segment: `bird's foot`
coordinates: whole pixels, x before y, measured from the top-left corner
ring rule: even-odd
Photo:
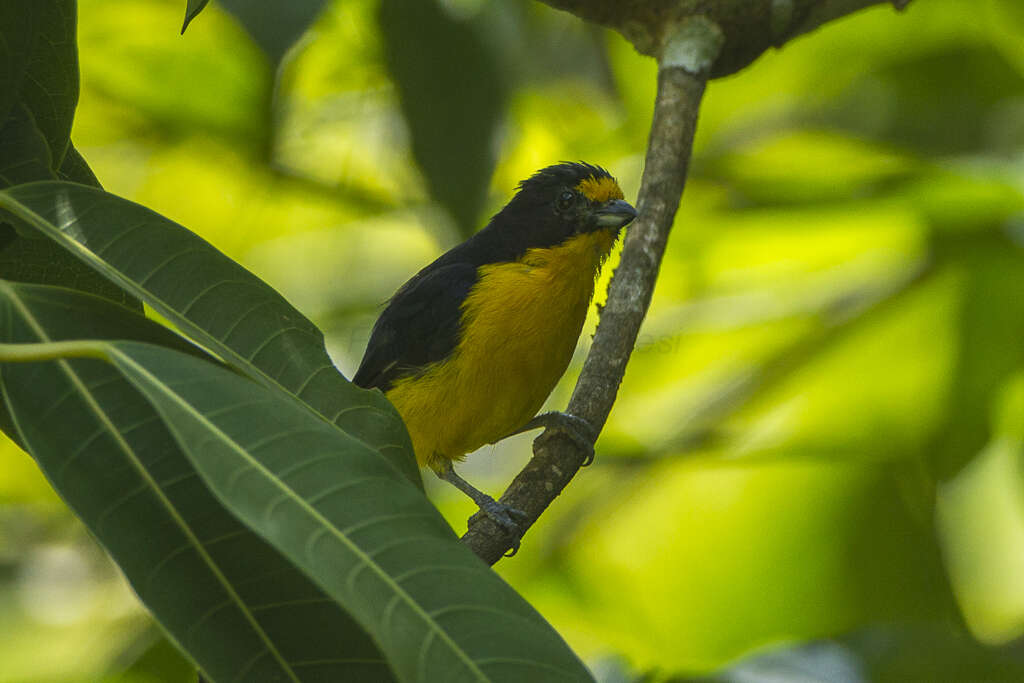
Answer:
[[[539,414],[533,418],[522,427],[507,436],[510,436],[542,427],[546,430],[539,438],[550,438],[550,433],[560,433],[565,435],[573,441],[584,453],[584,459],[581,466],[588,466],[593,462],[595,453],[594,446],[597,436],[596,431],[587,420],[564,412],[552,411]]]
[[[526,521],[528,516],[525,512],[513,507],[495,500],[489,496],[485,496],[486,500],[478,501],[478,504],[482,512],[496,523],[506,532],[513,535],[520,536],[522,532],[520,527],[520,523]]]
[[[527,520],[528,516],[525,512],[498,501],[477,489],[455,472],[451,462],[447,461],[440,470],[436,471],[437,475],[442,479],[450,483],[467,495],[479,506],[480,512],[490,518],[507,534],[512,537],[512,547],[507,556],[512,556],[518,551],[524,530],[521,524]]]
[[[477,501],[481,510],[470,518],[470,524],[477,515],[482,514],[486,516],[496,523],[511,539],[511,547],[505,556],[510,557],[515,555],[520,548],[523,531],[521,523],[526,521],[528,517],[526,513],[520,510],[495,500],[487,495],[487,500]]]

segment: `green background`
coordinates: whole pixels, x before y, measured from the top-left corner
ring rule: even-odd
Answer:
[[[881,6],[823,27],[707,88],[689,180],[649,315],[592,467],[583,471],[498,571],[546,617],[603,681],[626,681],[641,674],[703,676],[753,654],[734,674],[783,670],[790,680],[1022,680],[1024,615],[1024,12],[1018,0],[917,0],[901,15]],[[72,139],[107,190],[144,204],[195,231],[271,284],[324,329],[338,367],[352,374],[381,303],[414,271],[481,225],[533,170],[564,159],[602,164],[618,177],[629,200],[636,198],[654,93],[656,67],[620,37],[533,2],[458,0],[433,3],[331,1],[290,52],[213,4],[179,37],[183,3],[177,0],[83,0],[78,4],[81,93]],[[5,441],[0,450],[0,682],[184,681],[195,675],[164,642],[108,560],[53,493],[29,457]],[[480,451],[463,466],[466,478],[496,494],[528,457],[529,435]],[[472,503],[427,477],[428,491],[459,531]],[[574,364],[549,406],[564,407],[590,337],[587,331]]]

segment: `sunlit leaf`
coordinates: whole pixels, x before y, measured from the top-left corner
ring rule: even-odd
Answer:
[[[940,485],[936,513],[936,525],[943,543],[945,565],[960,602],[965,621],[976,637],[990,643],[1008,641],[1019,637],[1024,627],[1024,586],[1020,579],[1024,572],[1024,553],[1009,551],[1024,546],[1024,507],[1023,486],[1024,442],[1010,433],[997,431],[997,436],[951,480]],[[1015,416],[1019,429],[1019,419],[1024,413]],[[1019,388],[1003,394],[1019,392]]]

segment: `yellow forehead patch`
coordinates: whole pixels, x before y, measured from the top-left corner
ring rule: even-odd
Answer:
[[[605,202],[614,199],[623,199],[624,196],[617,182],[612,177],[588,177],[580,182],[575,188],[589,200],[595,202]]]

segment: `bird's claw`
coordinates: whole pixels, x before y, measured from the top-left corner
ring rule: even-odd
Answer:
[[[480,512],[476,514],[482,514],[494,521],[504,532],[512,538],[512,546],[505,556],[510,557],[516,554],[520,546],[523,530],[520,525],[528,519],[528,515],[522,511],[497,501],[492,498],[479,502]]]
[[[522,430],[543,427],[546,431],[538,438],[550,438],[549,433],[561,433],[571,439],[584,454],[584,458],[581,464],[582,468],[588,466],[593,462],[595,455],[594,443],[597,436],[596,431],[586,419],[564,412],[554,411],[536,415]]]
[[[525,512],[499,502],[493,499],[484,502],[480,507],[481,511],[489,517],[496,523],[506,532],[512,534],[521,534],[520,523],[526,520],[527,516]]]

